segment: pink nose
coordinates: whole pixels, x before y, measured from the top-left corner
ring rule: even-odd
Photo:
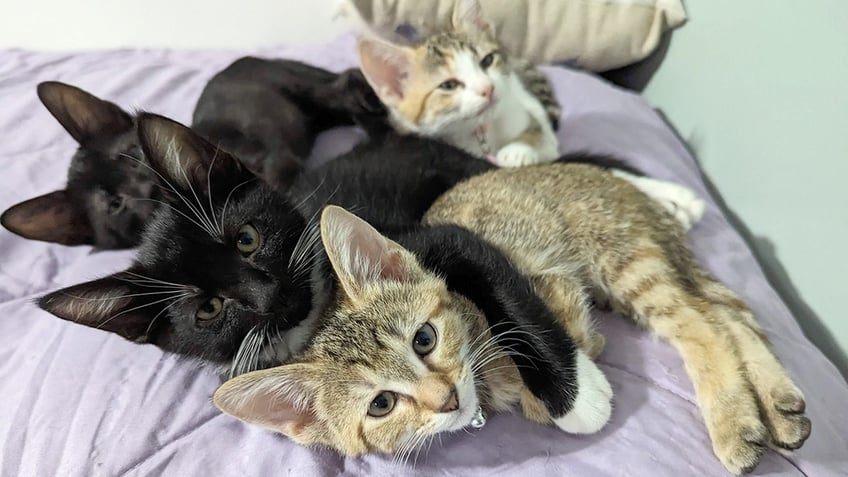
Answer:
[[[492,83],[488,83],[481,89],[479,94],[483,97],[486,98],[491,98],[494,90],[494,86]]]

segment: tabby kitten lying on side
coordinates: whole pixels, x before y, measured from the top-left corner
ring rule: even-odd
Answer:
[[[415,47],[397,46],[378,39],[361,39],[359,43],[360,64],[363,74],[388,109],[390,122],[400,131],[438,139],[464,150],[473,156],[487,159],[501,167],[515,167],[554,161],[559,157],[557,137],[554,133],[560,117],[560,107],[547,80],[541,71],[508,58],[496,40],[491,27],[484,18],[478,0],[457,0],[452,17],[453,30],[431,36]],[[620,176],[663,205],[688,229],[701,218],[705,204],[688,188],[673,183],[617,171]]]
[[[731,473],[748,472],[758,464],[767,445],[783,453],[801,447],[811,432],[802,395],[770,350],[768,340],[741,299],[697,266],[686,243],[685,234],[673,217],[627,182],[595,166],[559,163],[516,169],[502,169],[471,178],[451,189],[435,202],[424,219],[429,227],[462,226],[500,249],[533,283],[535,288],[588,356],[598,356],[604,345],[603,337],[592,329],[588,305],[591,297],[604,301],[671,342],[682,355],[703,412],[716,455]],[[404,450],[441,427],[431,425],[429,410],[412,406],[406,396],[419,379],[392,367],[367,365],[380,360],[378,348],[314,340],[315,353],[308,351],[292,364],[245,376],[221,386],[214,399],[222,409],[240,418],[293,436],[302,443],[331,429],[364,429],[364,434],[335,434],[330,445],[338,449]],[[461,320],[456,311],[465,305],[441,292],[430,278],[396,283],[386,279],[367,289],[367,295],[340,298],[339,310],[322,333],[371,340],[373,335],[354,331],[358,328],[381,330],[388,323],[408,329],[421,325],[422,320],[441,323]],[[489,370],[485,366],[474,379],[481,402],[492,397],[501,389],[532,419],[548,423],[550,418],[522,394],[507,369]],[[448,346],[442,353],[463,357],[478,343],[473,325],[470,330],[457,344],[456,331],[435,332],[435,347]],[[408,335],[375,335],[392,351],[410,347]],[[351,380],[330,380],[315,387],[315,375],[326,368]],[[415,270],[415,260],[405,255],[384,254],[380,261],[393,263],[400,255],[405,266]],[[402,417],[392,418],[392,405]],[[367,445],[382,441],[381,447]]]
[[[242,375],[220,386],[213,399],[222,410],[239,418],[282,433],[303,444],[328,446],[348,456],[370,452],[399,453],[414,451],[435,434],[484,424],[483,412],[505,412],[520,402],[527,417],[545,423],[553,423],[569,433],[594,433],[610,419],[612,390],[604,375],[582,350],[574,350],[553,358],[576,371],[576,380],[568,391],[573,396],[570,411],[553,418],[547,407],[526,388],[513,361],[495,339],[513,334],[520,341],[530,333],[542,333],[541,329],[526,329],[521,333],[496,326],[491,330],[483,313],[466,298],[450,291],[444,279],[422,266],[415,254],[382,235],[364,221],[341,208],[330,206],[322,212],[321,236],[330,261],[341,285],[333,307],[324,315],[306,351],[287,365]],[[562,338],[571,346],[570,336]]]
[[[771,351],[768,339],[749,309],[738,296],[696,265],[683,230],[667,213],[626,182],[612,174],[591,166],[554,164],[517,170],[502,170],[467,180],[442,196],[425,215],[426,224],[452,223],[465,227],[502,250],[532,280],[537,291],[560,317],[579,345],[594,357],[603,347],[603,337],[593,330],[588,308],[590,294],[669,341],[682,355],[696,392],[716,454],[727,469],[736,474],[753,470],[768,446],[785,453],[801,447],[810,434],[811,422],[804,414],[804,397]]]

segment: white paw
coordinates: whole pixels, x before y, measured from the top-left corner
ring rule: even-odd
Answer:
[[[674,183],[646,177],[635,176],[621,171],[613,171],[613,174],[630,182],[652,199],[661,205],[680,222],[684,229],[688,230],[702,218],[705,208],[705,203],[689,188]]]
[[[579,434],[588,434],[598,432],[609,421],[612,410],[612,405],[611,401],[613,394],[611,386],[603,373],[591,359],[582,351],[578,350],[576,356],[577,382],[577,394],[570,412],[563,416],[554,419],[554,424],[565,432]]]
[[[518,142],[513,142],[505,146],[498,151],[496,155],[496,165],[503,167],[518,167],[541,163],[540,156],[536,150],[530,146],[526,144]]]

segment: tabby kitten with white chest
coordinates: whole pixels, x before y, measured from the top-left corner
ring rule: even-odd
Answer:
[[[546,79],[540,71],[510,59],[496,41],[491,27],[483,17],[477,0],[459,0],[453,12],[451,31],[431,36],[415,47],[397,46],[377,39],[360,39],[359,46],[361,69],[378,96],[389,109],[391,122],[398,130],[439,139],[478,157],[485,158],[502,167],[514,167],[552,161],[558,157],[558,142],[554,132],[558,125],[560,108]]]

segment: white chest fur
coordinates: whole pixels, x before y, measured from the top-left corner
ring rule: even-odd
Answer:
[[[538,158],[526,163],[548,162],[558,158],[557,141],[544,109],[538,99],[528,92],[516,74],[509,74],[499,81],[496,90],[496,101],[491,109],[478,117],[445,132],[443,139],[477,157],[497,156],[505,148],[514,144],[516,140],[532,126],[537,123],[541,130],[537,144],[523,146],[534,150]]]

